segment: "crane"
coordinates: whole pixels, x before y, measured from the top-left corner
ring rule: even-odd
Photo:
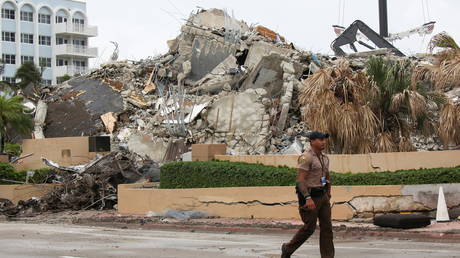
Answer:
[[[343,56],[347,54],[340,47],[347,44],[356,52],[358,52],[356,46],[353,44],[356,42],[361,45],[370,49],[375,49],[373,47],[363,41],[370,41],[380,48],[387,48],[396,55],[400,56],[404,56],[403,53],[393,46],[392,42],[417,34],[421,36],[432,34],[436,21],[431,21],[426,23],[421,26],[405,31],[398,33],[388,33],[388,23],[387,4],[387,0],[379,0],[379,17],[380,33],[378,34],[363,22],[358,20],[352,23],[348,28],[338,25],[334,25],[332,26],[337,37],[332,43],[331,47],[337,56]]]

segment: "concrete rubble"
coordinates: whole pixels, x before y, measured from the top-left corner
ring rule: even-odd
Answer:
[[[42,158],[43,162],[49,167],[53,169],[53,173],[48,177],[47,182],[56,184],[54,189],[40,198],[32,198],[22,201],[15,205],[7,200],[0,200],[0,213],[11,217],[22,216],[33,216],[39,213],[50,211],[71,210],[80,210],[95,209],[99,210],[114,209],[117,204],[117,188],[119,184],[125,184],[149,181],[159,181],[159,165],[153,162],[145,161],[133,162],[137,158],[118,152],[114,152],[104,155],[100,155],[86,165],[67,167],[61,166],[53,161]]]
[[[297,99],[299,91],[303,86],[302,80],[322,67],[329,66],[339,61],[336,57],[316,55],[298,48],[276,32],[262,26],[251,27],[220,9],[200,10],[193,13],[181,29],[179,36],[167,42],[169,49],[168,53],[136,62],[120,61],[105,64],[87,76],[75,78],[48,91],[45,100],[48,106],[47,116],[43,123],[42,115],[36,118],[37,136],[43,127],[44,137],[111,135],[112,145],[117,149],[137,154],[147,160],[163,163],[190,151],[190,144],[215,143],[227,143],[229,154],[266,154],[281,153],[298,154],[309,146],[305,134],[310,128],[301,119],[301,113]],[[417,150],[439,150],[443,148],[439,138],[415,135],[411,138]],[[362,69],[369,56],[356,54],[348,58],[351,68]]]

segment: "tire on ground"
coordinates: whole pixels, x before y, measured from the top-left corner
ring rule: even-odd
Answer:
[[[387,214],[385,215],[378,216],[374,218],[374,225],[382,227],[398,228],[405,229],[425,227],[430,225],[431,221],[430,217],[424,215],[414,214]]]

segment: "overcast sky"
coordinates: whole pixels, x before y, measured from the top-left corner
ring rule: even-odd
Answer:
[[[175,38],[180,32],[180,28],[184,21],[197,6],[205,8],[224,8],[249,24],[260,24],[275,30],[289,41],[307,50],[329,54],[333,54],[329,47],[335,37],[331,25],[338,24],[346,27],[359,18],[378,32],[378,0],[324,0],[320,1],[308,0],[159,0],[87,0],[87,8],[90,24],[99,26],[99,36],[91,39],[90,44],[99,48],[100,57],[92,61],[94,67],[108,60],[114,48],[108,41],[117,41],[120,46],[120,59],[136,60],[167,52],[166,40]],[[400,32],[417,27],[428,21],[437,21],[433,36],[436,32],[446,31],[460,43],[460,29],[459,22],[460,0],[388,0],[389,32],[393,33]],[[411,38],[395,42],[396,46],[406,54],[412,54],[426,51],[430,36],[424,38],[414,34]],[[344,14],[342,19],[339,15],[340,9]],[[344,8],[340,8],[340,3],[344,4]]]

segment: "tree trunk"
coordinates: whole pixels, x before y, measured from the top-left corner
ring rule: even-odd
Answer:
[[[5,138],[3,133],[1,131],[0,133],[0,154],[4,154]]]

